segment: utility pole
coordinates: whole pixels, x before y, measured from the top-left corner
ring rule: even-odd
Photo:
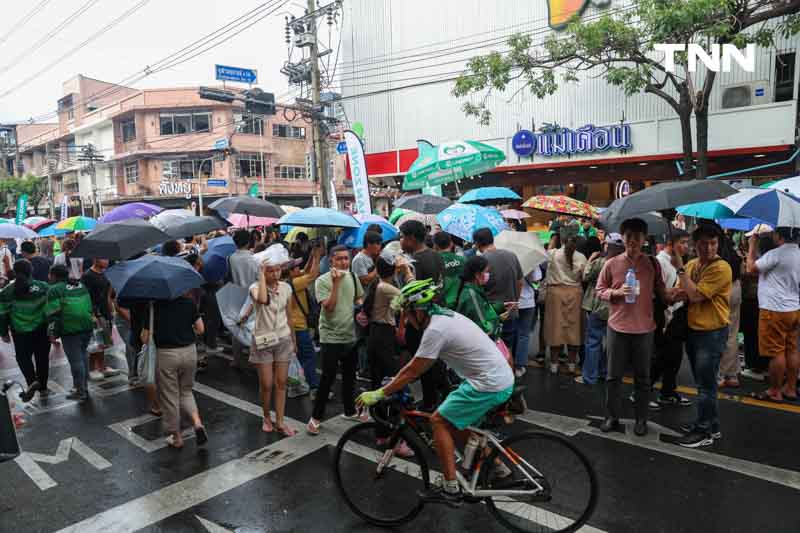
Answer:
[[[320,106],[321,94],[320,79],[319,55],[315,9],[315,0],[308,0],[308,10],[310,19],[306,25],[307,29],[312,33],[312,40],[310,50],[310,59],[312,87],[311,91],[313,112],[316,113]],[[328,185],[324,171],[324,158],[320,128],[318,119],[312,116],[312,145],[314,153],[313,169],[315,174],[314,179],[320,182],[320,206],[329,207]]]
[[[95,162],[100,162],[104,161],[104,157],[96,153],[94,145],[90,143],[82,147],[82,151],[78,159],[80,161],[86,162],[87,166],[82,169],[80,173],[91,175],[92,209],[94,217],[95,218],[99,217],[100,211],[97,192],[96,175],[96,171]]]
[[[55,161],[51,158],[50,149],[50,144],[46,143],[45,147],[47,166],[47,182],[48,190],[47,190],[49,209],[49,218],[54,221],[54,205],[53,201],[52,178],[53,168],[57,162],[57,158]],[[38,206],[35,207],[38,211]]]

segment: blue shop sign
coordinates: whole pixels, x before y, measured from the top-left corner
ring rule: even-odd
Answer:
[[[520,130],[512,137],[512,149],[519,157],[530,157],[536,148],[536,140],[534,134],[529,130]]]
[[[604,152],[609,150],[626,151],[633,147],[631,139],[631,129],[629,124],[620,124],[610,126],[598,127],[587,125],[575,130],[567,128],[557,128],[535,133],[528,130],[522,130],[516,133],[512,139],[512,150],[521,157],[541,156],[548,157],[586,153]]]

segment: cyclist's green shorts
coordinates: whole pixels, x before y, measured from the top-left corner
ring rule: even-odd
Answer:
[[[465,380],[460,385],[456,390],[452,391],[438,408],[439,414],[458,429],[462,430],[471,425],[475,425],[493,408],[507,401],[513,393],[513,385],[505,390],[497,392],[484,392],[478,391]]]

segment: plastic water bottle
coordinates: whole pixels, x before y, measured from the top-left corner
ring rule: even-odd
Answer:
[[[468,469],[470,468],[479,444],[480,440],[478,436],[472,433],[469,437],[464,449],[464,453],[462,463],[463,468]]]
[[[625,286],[634,289],[634,293],[625,295],[625,302],[629,304],[635,303],[637,298],[636,294],[636,288],[638,284],[635,273],[634,269],[628,269],[625,279]]]

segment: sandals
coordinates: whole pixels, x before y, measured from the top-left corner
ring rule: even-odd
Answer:
[[[317,422],[312,417],[307,424],[306,431],[311,435],[319,435],[320,431],[321,423]]]
[[[151,408],[149,411],[151,415],[155,416],[156,417],[162,417],[163,413],[159,410],[154,409],[156,408]]]
[[[276,428],[278,432],[287,437],[291,437],[297,434],[297,431],[296,431],[287,425],[285,424],[277,425],[276,423]]]
[[[262,427],[262,431],[266,433],[270,433],[273,432],[274,428],[271,419],[265,418],[263,420]]]
[[[753,399],[770,402],[777,403],[783,403],[784,399],[782,398],[776,398],[772,396],[765,390],[759,392],[751,393],[750,395]]]

